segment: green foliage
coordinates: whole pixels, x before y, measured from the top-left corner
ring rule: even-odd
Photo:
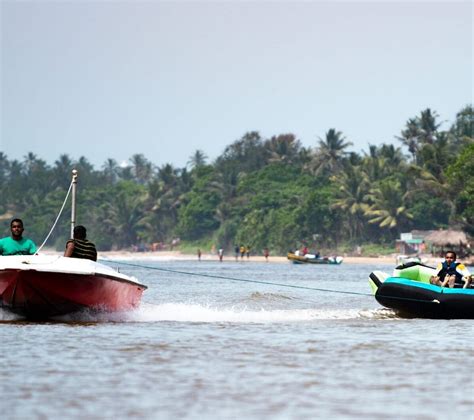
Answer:
[[[414,197],[415,199],[410,205],[410,211],[413,216],[412,225],[421,230],[430,230],[442,228],[446,228],[449,224],[450,210],[450,206],[445,203],[441,198],[433,196],[425,192],[420,192]]]
[[[216,217],[216,208],[220,201],[219,193],[209,188],[212,183],[213,171],[210,167],[207,168],[203,167],[199,170],[201,175],[197,180],[192,188],[188,193],[186,197],[186,201],[179,209],[178,217],[177,234],[185,240],[196,240],[203,236],[207,236],[217,228],[219,227],[219,223]]]
[[[157,167],[142,154],[134,154],[126,167],[121,167],[112,159],[107,159],[101,170],[96,170],[84,156],[76,160],[64,153],[51,165],[29,152],[22,161],[10,159],[0,151],[0,229],[8,235],[11,217],[24,218],[26,234],[40,244],[49,232],[67,192],[73,167],[79,170],[77,223],[87,226],[89,238],[102,250],[127,248],[138,244],[167,243],[177,237],[193,248],[209,248],[212,244],[229,250],[241,244],[251,247],[253,253],[260,253],[266,247],[280,254],[303,244],[316,249],[349,249],[359,243],[393,244],[393,239],[408,229],[428,229],[456,225],[474,235],[474,151],[472,129],[474,118],[471,104],[461,109],[449,131],[441,131],[437,113],[428,108],[408,120],[399,137],[402,146],[408,148],[411,158],[403,154],[401,149],[389,144],[370,146],[367,153],[345,152],[350,143],[341,132],[332,127],[313,148],[304,148],[292,133],[282,134],[265,139],[257,132],[250,132],[227,146],[221,155],[210,165],[203,151],[197,150],[190,159],[190,170],[176,168],[169,164]],[[70,234],[70,210],[68,205],[47,244],[61,251]]]
[[[322,185],[323,181],[303,173],[296,167],[279,163],[270,165],[244,178],[239,184],[238,191],[240,199],[240,205],[234,210],[234,217],[238,217],[239,223],[235,240],[237,244],[249,245],[253,249],[262,250],[265,246],[283,253],[302,241],[312,241],[313,234],[328,235],[334,218],[329,205],[331,194],[329,187]]]
[[[450,185],[452,189],[456,194],[455,202],[457,219],[462,223],[467,232],[474,236],[474,143],[471,143],[463,149],[455,162],[447,169],[447,174]]]

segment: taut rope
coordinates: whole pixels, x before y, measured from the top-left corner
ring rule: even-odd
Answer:
[[[64,209],[65,205],[67,201],[72,188],[73,182],[72,180],[68,190],[65,198],[61,208],[53,225],[51,229],[41,245],[36,252],[37,255],[39,252],[43,247],[49,238],[55,228],[58,221]]]

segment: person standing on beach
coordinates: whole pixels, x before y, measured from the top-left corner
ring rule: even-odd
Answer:
[[[237,262],[238,258],[238,257],[240,253],[240,249],[238,245],[236,245],[234,249],[235,255],[235,259]]]
[[[268,248],[264,248],[264,256],[266,261],[268,262],[269,253],[269,249]]]
[[[223,248],[219,248],[218,253],[220,263],[221,262],[223,261],[223,256],[224,252]]]
[[[37,249],[35,243],[30,239],[22,236],[24,229],[23,223],[21,219],[13,219],[10,224],[11,236],[0,239],[0,255],[6,256],[19,255],[31,255],[35,254]]]
[[[200,249],[198,249],[197,252],[198,260],[201,261],[201,256],[202,254]]]
[[[86,239],[86,229],[83,225],[79,225],[74,228],[73,233],[73,239],[68,240],[66,244],[66,249],[64,253],[64,257],[68,257],[84,259],[89,259],[97,262],[97,251],[95,246],[96,245]]]

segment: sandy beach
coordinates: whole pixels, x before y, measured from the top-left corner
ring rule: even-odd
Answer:
[[[140,260],[161,261],[184,260],[189,261],[194,260],[198,260],[197,255],[183,253],[179,251],[136,252],[124,251],[99,252],[99,258],[114,260]],[[372,257],[360,256],[362,257],[348,256],[344,257],[343,263],[356,264],[396,264],[396,254],[386,256]],[[287,263],[289,262],[286,256],[270,256],[267,263]],[[251,254],[250,258],[244,257],[242,260],[239,256],[238,261],[247,262],[265,262],[264,256],[252,256]],[[440,259],[429,256],[422,258],[423,263],[432,266],[436,266]],[[220,262],[217,255],[203,253],[201,257],[201,261],[213,261]],[[223,262],[235,262],[234,255],[224,255]]]
[[[118,251],[99,251],[98,258],[103,260],[142,261],[171,261],[175,260],[188,261],[198,260],[197,255],[185,253],[178,251],[135,252],[123,250]],[[392,264],[395,266],[397,262],[396,258],[398,254],[394,254],[382,256],[348,256],[342,255],[344,264]],[[421,260],[423,264],[435,267],[443,259],[427,255],[422,255]],[[288,263],[289,261],[285,255],[270,255],[267,262],[277,264]],[[238,261],[246,262],[266,262],[265,257],[260,255],[256,256],[250,254],[250,258],[244,257],[242,260],[239,256]],[[208,253],[204,253],[200,256],[202,261],[214,261],[219,262],[219,258],[216,254]],[[63,254],[59,252],[48,248],[41,250],[41,254],[59,255]],[[223,262],[235,262],[235,258],[233,254],[225,254],[223,258]],[[473,265],[474,261],[462,261],[467,265]]]

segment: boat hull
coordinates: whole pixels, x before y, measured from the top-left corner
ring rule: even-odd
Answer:
[[[309,257],[297,255],[293,253],[288,253],[287,256],[288,260],[295,264],[329,264],[338,265],[342,263],[343,259],[342,257],[325,257],[321,258]]]
[[[73,259],[69,259],[76,269],[67,271],[62,268],[62,264],[35,264],[34,257],[28,257],[33,259],[28,261],[25,268],[21,267],[0,268],[0,306],[12,312],[28,319],[37,320],[43,320],[84,310],[112,312],[130,310],[139,306],[142,294],[146,287],[132,280],[128,280],[125,275],[118,273],[116,277],[110,268],[97,263]],[[100,267],[105,267],[104,272],[100,272]]]

